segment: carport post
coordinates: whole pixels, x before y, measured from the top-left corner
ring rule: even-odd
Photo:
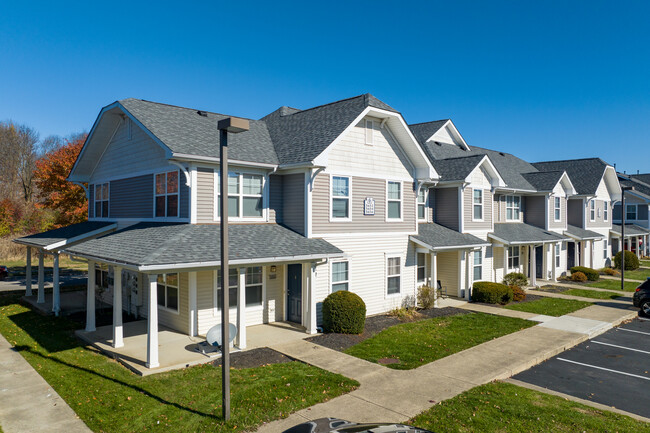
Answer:
[[[93,332],[96,330],[95,311],[95,263],[92,261],[88,261],[87,297],[86,325],[85,332]]]
[[[431,252],[431,267],[430,271],[431,281],[431,286],[434,291],[434,307],[438,307],[437,290],[437,252]]]
[[[116,265],[113,269],[114,278],[113,299],[113,348],[119,348],[124,346],[123,339],[122,307],[122,268]]]
[[[38,288],[37,303],[45,303],[44,288],[44,252],[41,248],[38,253],[39,258],[38,273]]]
[[[531,284],[534,288],[535,287],[537,286],[536,275],[536,258],[535,245],[533,244],[529,246],[529,254],[530,260],[529,259],[530,266]]]
[[[157,288],[157,274],[148,274],[148,288],[149,292],[148,297],[148,312],[147,323],[148,327],[147,332],[147,357],[146,368],[154,368],[159,367],[158,346],[158,311]]]
[[[26,276],[25,281],[26,289],[25,296],[29,297],[32,296],[32,278],[31,255],[32,255],[30,246],[26,246]]]
[[[59,316],[60,310],[60,296],[59,273],[59,252],[53,252],[53,307],[52,311],[54,312],[56,316]]]

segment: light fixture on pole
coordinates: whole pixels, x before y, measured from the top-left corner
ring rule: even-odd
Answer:
[[[625,196],[625,192],[628,191],[634,190],[634,187],[630,186],[621,187],[622,192],[621,215],[621,244],[622,248],[621,257],[621,290],[624,291],[625,289],[624,281],[625,267],[625,258],[626,254],[625,245],[625,221],[626,215]]]
[[[222,413],[225,421],[230,420],[230,369],[229,346],[230,342],[229,301],[228,284],[229,274],[228,253],[229,249],[228,238],[228,133],[239,133],[249,130],[249,120],[233,117],[229,117],[218,121],[217,125],[220,135],[220,198],[221,210],[220,215],[221,221],[220,225],[221,243],[221,274],[220,278],[221,294],[222,361]]]

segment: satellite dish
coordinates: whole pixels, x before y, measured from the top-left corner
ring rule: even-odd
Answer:
[[[218,324],[209,329],[206,335],[206,340],[208,344],[213,346],[220,347],[222,346],[222,325]],[[237,333],[237,329],[235,325],[229,322],[229,344],[235,339]]]

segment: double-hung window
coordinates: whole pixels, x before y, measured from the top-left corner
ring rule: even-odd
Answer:
[[[482,278],[482,270],[483,260],[482,251],[474,251],[473,254],[473,281],[480,281]]]
[[[561,198],[559,197],[554,197],[554,219],[556,222],[561,220]]]
[[[629,220],[636,220],[637,218],[637,206],[635,205],[626,205],[626,219]]]
[[[477,189],[473,189],[473,220],[479,221],[483,221],[483,190]]]
[[[263,268],[260,266],[246,267],[245,286],[245,292],[246,307],[262,306],[263,299]]]
[[[332,186],[331,195],[332,199],[331,206],[332,211],[331,216],[332,219],[343,220],[350,220],[350,201],[351,197],[350,184],[350,177],[332,176],[331,180]]]
[[[388,257],[387,260],[387,295],[395,295],[400,293],[401,285],[401,257]]]
[[[606,201],[604,201],[603,214],[603,218],[605,222],[607,222],[609,217],[609,203]]]
[[[608,258],[608,241],[609,240],[605,239],[603,241],[603,258],[606,259]]]
[[[157,280],[157,299],[158,305],[174,312],[178,312],[179,292],[179,281],[177,272],[172,274],[159,274]]]
[[[346,261],[342,261],[338,262],[332,262],[332,275],[331,282],[332,280],[331,291],[332,293],[343,290],[345,291],[349,290],[349,263]]]
[[[555,264],[556,268],[559,268],[560,266],[560,256],[561,248],[560,244],[556,244],[554,248],[555,256]]]
[[[109,183],[103,183],[101,184],[96,184],[94,192],[94,218],[109,218]]]
[[[95,285],[99,290],[104,291],[108,291],[112,289],[114,282],[113,275],[113,270],[106,265],[96,264],[95,267]]]
[[[590,221],[594,222],[596,218],[595,201],[594,199],[593,199],[589,201],[590,219]]]
[[[417,203],[417,210],[418,220],[426,220],[426,204],[427,192],[425,188],[421,187],[418,192]]]
[[[515,269],[519,267],[520,263],[519,246],[514,246],[516,247],[508,247],[508,269]]]
[[[254,174],[228,172],[228,216],[236,218],[261,218],[263,215],[263,176]],[[221,214],[220,189],[220,176],[219,174],[217,185],[217,200],[218,218]]]
[[[387,181],[387,219],[391,220],[401,220],[402,216],[402,196],[401,191],[402,183],[398,181]]]
[[[417,253],[417,283],[420,284],[424,284],[426,281],[426,257],[425,253]]]
[[[521,196],[506,196],[506,220],[513,220],[517,221],[520,219],[521,203]]]
[[[179,180],[178,171],[171,171],[169,172],[156,174],[155,179],[155,217],[178,217],[179,207]]]
[[[230,268],[228,278],[229,303],[229,307],[232,308],[236,307],[237,303],[238,272],[237,268]],[[219,311],[222,307],[221,284],[221,269],[218,269],[216,275],[216,287],[214,304]]]

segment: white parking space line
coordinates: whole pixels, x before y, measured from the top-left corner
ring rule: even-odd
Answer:
[[[617,328],[617,329],[628,332],[636,333],[650,336],[650,333],[646,332],[645,332],[634,330],[622,328]]]
[[[596,369],[615,373],[628,376],[642,379],[650,381],[650,377],[647,377],[633,374],[615,370],[597,366],[570,360],[559,357],[555,359],[562,361],[575,364]]]
[[[592,340],[591,342],[594,343],[607,346],[633,351],[646,354],[650,354],[650,352],[638,349],[632,348],[627,347],[613,344],[597,341]]]

